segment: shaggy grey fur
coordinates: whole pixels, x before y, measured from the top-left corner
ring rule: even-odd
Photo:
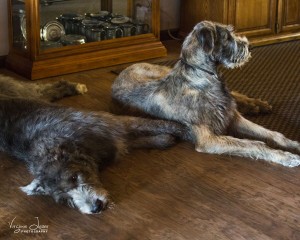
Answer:
[[[135,64],[122,71],[113,84],[112,91],[113,99],[122,104],[159,118],[177,121],[187,126],[192,133],[192,139],[195,144],[196,151],[208,153],[227,154],[261,159],[291,167],[298,166],[300,162],[300,156],[286,151],[276,150],[267,146],[264,142],[271,143],[281,148],[300,152],[300,143],[285,138],[281,133],[268,130],[245,119],[237,110],[236,102],[227,88],[225,83],[218,74],[217,68],[220,64],[227,68],[234,68],[242,66],[250,59],[249,44],[247,39],[234,34],[233,27],[207,21],[203,21],[197,24],[192,31],[186,38],[182,46],[181,57],[173,69],[161,66],[145,63]],[[238,138],[237,137],[255,139],[259,141]]]
[[[79,111],[73,108],[56,105],[37,100],[36,97],[51,99],[56,98],[59,94],[67,91],[69,87],[56,87],[60,83],[38,85],[11,81],[5,86],[7,82],[2,82],[0,96],[0,150],[12,156],[25,162],[34,178],[30,184],[20,189],[29,195],[38,194],[49,195],[53,197],[55,201],[65,203],[72,207],[77,208],[83,213],[98,213],[106,208],[109,200],[107,191],[102,186],[99,180],[99,169],[125,153],[131,148],[147,147],[152,148],[164,148],[175,144],[175,138],[171,134],[178,136],[182,135],[184,130],[180,124],[159,120],[154,120],[122,116],[116,116],[103,112],[95,112]],[[42,89],[47,91],[31,91],[31,96],[29,91],[24,92],[20,89]],[[66,82],[62,86],[72,86],[77,85]],[[40,92],[47,93],[39,95]]]

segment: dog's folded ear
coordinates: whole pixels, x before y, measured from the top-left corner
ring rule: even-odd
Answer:
[[[203,27],[197,31],[196,34],[198,40],[200,45],[205,52],[209,54],[211,54],[212,51],[214,47],[214,35],[212,29],[211,29],[207,27]]]
[[[41,185],[40,182],[40,180],[36,179],[34,179],[31,183],[23,187],[20,187],[20,189],[28,195],[43,195],[45,194],[45,190],[44,189]]]

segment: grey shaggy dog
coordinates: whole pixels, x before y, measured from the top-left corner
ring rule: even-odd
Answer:
[[[246,63],[251,57],[248,40],[244,37],[235,35],[232,27],[208,21],[204,21],[197,24],[192,31],[186,38],[182,45],[181,58],[172,69],[162,66],[145,63],[135,64],[122,71],[115,81],[112,88],[112,95],[114,100],[130,108],[139,110],[158,118],[177,121],[187,126],[191,133],[191,139],[194,143],[196,151],[205,153],[226,154],[260,159],[290,167],[294,167],[300,165],[300,156],[288,151],[300,152],[300,144],[285,137],[280,133],[268,130],[244,118],[238,111],[234,97],[227,88],[225,83],[218,73],[217,68],[220,64],[227,68],[234,68],[239,67]],[[284,149],[289,151],[278,150],[268,146],[264,143]]]
[[[108,206],[109,199],[107,191],[103,187],[99,178],[99,170],[132,148],[164,148],[175,144],[175,137],[184,134],[184,130],[181,124],[164,121],[122,116],[116,116],[103,112],[96,112],[80,111],[73,108],[51,104],[37,99],[56,100],[64,96],[82,93],[86,91],[85,85],[66,82],[59,82],[47,84],[40,84],[17,82],[2,76],[0,81],[0,150],[12,156],[25,162],[34,179],[31,183],[21,189],[29,195],[39,194],[52,196],[56,202],[63,203],[78,209],[83,213],[99,213]]]

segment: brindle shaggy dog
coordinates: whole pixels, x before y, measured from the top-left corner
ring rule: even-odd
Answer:
[[[119,156],[126,153],[128,149],[144,147],[153,148],[164,148],[175,144],[175,138],[171,134],[179,136],[184,132],[182,125],[177,123],[172,123],[162,120],[155,120],[113,115],[105,112],[96,112],[80,111],[73,108],[50,104],[44,101],[38,101],[38,99],[55,100],[67,95],[75,95],[86,91],[85,85],[66,82],[59,82],[47,84],[40,84],[19,82],[0,75],[0,134],[0,150],[12,156],[25,162],[34,178],[30,184],[20,189],[29,195],[40,194],[52,196],[56,202],[62,202],[79,209],[83,213],[98,213],[107,207],[108,201],[108,192],[102,187],[99,177],[99,170]]]
[[[218,74],[217,69],[218,65],[222,65],[227,68],[233,68],[240,67],[248,61],[250,56],[248,39],[234,35],[233,27],[207,21],[203,21],[196,25],[192,31],[186,38],[182,46],[181,57],[173,69],[161,66],[143,63],[133,65],[122,71],[113,84],[112,91],[113,99],[125,105],[137,109],[159,118],[177,121],[187,126],[192,133],[192,139],[195,144],[196,151],[206,153],[227,154],[260,159],[290,167],[294,167],[300,165],[300,156],[287,151],[275,150],[264,143],[270,143],[284,149],[300,152],[300,144],[285,137],[280,133],[268,130],[245,119],[237,109],[236,102],[228,90],[224,82]],[[259,141],[248,140],[254,139]]]

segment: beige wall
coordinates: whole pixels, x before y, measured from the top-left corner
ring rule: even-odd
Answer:
[[[174,29],[175,29],[179,28],[179,24],[180,8],[180,0],[160,0],[160,4],[161,10],[160,15],[161,13],[161,30]]]
[[[179,18],[180,0],[161,0],[161,30],[174,29],[178,28],[179,26]],[[0,56],[3,56],[8,54],[8,38],[7,17],[7,0],[0,0]]]

